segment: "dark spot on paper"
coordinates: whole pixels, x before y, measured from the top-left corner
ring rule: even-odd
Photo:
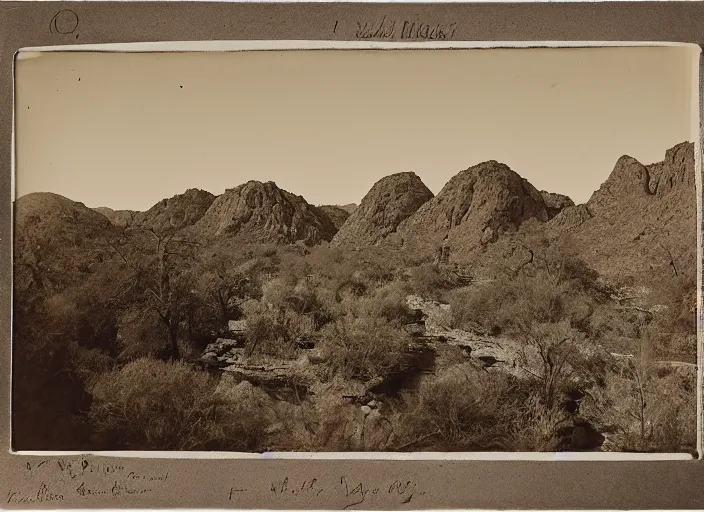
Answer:
[[[183,88],[183,86],[181,85],[178,87]]]

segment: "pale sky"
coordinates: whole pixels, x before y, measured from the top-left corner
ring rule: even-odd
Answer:
[[[391,51],[284,51],[212,53],[112,53],[54,52],[16,60],[16,195],[39,191],[54,192],[93,207],[145,210],[162,199],[197,187],[217,194],[250,180],[275,181],[280,187],[305,197],[311,204],[356,204],[377,180],[392,173],[414,171],[435,194],[457,172],[488,159],[503,162],[540,189],[567,194],[577,203],[585,202],[606,178],[621,155],[628,154],[647,164],[663,159],[666,148],[693,138],[692,83],[693,50],[683,47],[644,48]]]

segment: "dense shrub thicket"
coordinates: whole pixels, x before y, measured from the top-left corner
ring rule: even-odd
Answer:
[[[519,242],[530,249],[531,259],[518,268],[508,269],[490,282],[476,282],[470,270],[413,260],[396,251],[375,247],[354,252],[331,247],[217,247],[195,257],[190,248],[169,255],[125,250],[124,264],[110,269],[112,280],[96,273],[61,289],[17,291],[16,321],[24,326],[15,338],[15,397],[32,397],[14,403],[15,441],[18,447],[57,449],[261,450],[271,447],[283,450],[538,450],[579,449],[584,423],[607,437],[602,449],[645,451],[693,450],[696,424],[694,380],[686,373],[657,361],[693,358],[696,352],[693,310],[694,283],[681,277],[650,282],[651,293],[638,304],[619,299],[619,289],[607,287],[567,246],[527,237]],[[509,372],[487,372],[457,356],[399,396],[387,396],[381,414],[360,417],[359,407],[338,399],[346,389],[403,372],[413,339],[404,326],[418,319],[405,300],[411,294],[450,304],[449,327],[514,340],[522,347],[527,377],[519,378]],[[285,402],[217,392],[218,379],[192,364],[209,342],[224,334],[229,319],[247,319],[246,351],[253,356],[294,359],[305,342],[314,340],[321,362],[313,371],[321,386],[312,401],[300,396]],[[623,359],[612,358],[610,351],[634,356]]]

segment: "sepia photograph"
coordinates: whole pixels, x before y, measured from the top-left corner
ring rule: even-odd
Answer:
[[[697,446],[698,173],[695,169],[695,143],[698,139],[698,47],[675,45],[658,47],[320,50],[185,52],[21,51],[15,59],[15,196],[13,208],[12,433],[13,450],[268,452],[608,452],[696,454]]]

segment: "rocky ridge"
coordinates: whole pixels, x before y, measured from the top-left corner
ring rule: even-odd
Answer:
[[[587,263],[605,276],[644,275],[652,272],[679,275],[683,273],[696,273],[696,211],[697,205],[694,162],[694,144],[682,143],[668,150],[663,161],[645,165],[630,156],[620,157],[608,178],[585,204],[565,208],[544,227],[550,237],[569,237]]]
[[[407,172],[390,175],[376,182],[362,200],[360,204],[349,217],[332,240],[332,245],[374,245],[381,241],[396,230],[401,223],[416,212],[421,206],[433,197],[432,193],[414,172]]]
[[[455,175],[435,197],[427,202],[399,226],[398,231],[401,243],[406,246],[433,248],[446,244],[458,251],[468,252],[494,242],[505,232],[515,232],[524,221],[533,218],[543,222],[548,220],[548,212],[542,195],[528,182],[504,164],[494,161],[488,161],[472,167]]]
[[[194,224],[192,231],[205,238],[226,237],[235,237],[243,243],[276,243],[285,244],[300,241],[310,245],[331,240],[337,230],[334,223],[324,211],[307,203],[304,198],[281,189],[273,182],[250,181],[218,196],[199,221]]]

